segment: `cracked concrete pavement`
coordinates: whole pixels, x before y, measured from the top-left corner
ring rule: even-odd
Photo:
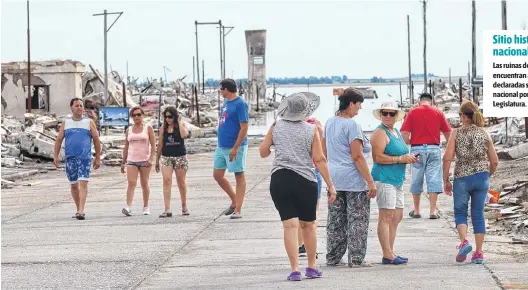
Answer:
[[[293,283],[285,280],[289,272],[289,264],[283,245],[280,220],[269,195],[269,176],[272,158],[260,159],[257,148],[251,148],[249,152],[247,174],[247,194],[243,209],[243,219],[231,220],[220,213],[229,205],[229,200],[212,178],[212,153],[189,155],[190,167],[187,179],[190,216],[181,216],[180,200],[174,178],[172,205],[174,218],[158,219],[163,207],[161,174],[151,174],[151,187],[150,216],[141,215],[142,202],[141,189],[137,188],[131,217],[122,216],[121,209],[125,203],[126,179],[116,167],[92,172],[86,209],[86,220],[79,221],[70,217],[76,212],[70,196],[68,183],[62,170],[34,177],[42,183],[31,187],[17,187],[2,191],[2,289],[269,289],[289,289],[293,287],[308,289],[480,289],[513,289],[517,287],[528,287],[527,262],[506,254],[485,252],[485,265],[461,264],[455,262],[456,247],[458,243],[449,215],[452,204],[452,199],[441,195],[439,205],[443,218],[438,220],[410,219],[407,214],[412,202],[411,196],[406,192],[406,207],[395,247],[398,253],[409,258],[409,265],[397,266],[381,265],[381,250],[376,236],[377,210],[374,200],[371,205],[371,218],[367,259],[375,265],[371,268],[325,267],[326,239],[326,199],[323,195],[318,233],[319,264],[324,273],[324,278]],[[501,242],[500,237],[489,237],[484,250]],[[422,197],[422,215],[427,216],[428,200]],[[306,268],[306,258],[300,257],[301,269]],[[233,175],[228,175],[229,179],[234,183]]]

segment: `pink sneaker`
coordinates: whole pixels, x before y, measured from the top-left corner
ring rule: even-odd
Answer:
[[[466,261],[467,257],[468,254],[472,251],[472,247],[470,243],[466,240],[458,246],[457,247],[457,248],[459,251],[456,257],[456,261],[460,263]]]
[[[478,264],[482,264],[484,260],[483,253],[481,252],[474,252],[471,260],[472,262],[473,263]]]

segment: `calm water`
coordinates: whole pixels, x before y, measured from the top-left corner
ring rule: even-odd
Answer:
[[[363,131],[372,131],[381,123],[373,115],[373,110],[377,109],[385,100],[392,100],[399,103],[400,97],[399,83],[394,85],[386,85],[372,86],[376,91],[378,95],[379,99],[367,99],[363,102],[362,107],[355,119],[362,127]],[[335,86],[319,87],[315,86],[305,87],[280,87],[275,90],[279,93],[288,95],[297,92],[303,92],[308,91],[316,94],[321,97],[321,104],[315,112],[313,116],[317,118],[323,124],[334,115],[338,105],[337,97],[334,97],[332,93],[334,88],[342,87],[337,85]],[[274,120],[276,112],[268,112],[262,119],[258,120],[254,119],[250,120],[249,135],[265,135],[270,126]],[[402,83],[402,92],[404,101],[407,96],[406,87]],[[423,85],[415,85],[415,92],[421,92]],[[398,129],[401,125],[400,121],[395,125]],[[268,89],[267,93],[272,95],[272,89]],[[278,95],[277,100],[282,99]]]

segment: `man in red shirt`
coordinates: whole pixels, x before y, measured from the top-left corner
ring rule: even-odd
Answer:
[[[433,97],[428,93],[424,93],[420,95],[419,106],[410,110],[405,119],[400,130],[406,143],[411,145],[411,154],[419,157],[419,161],[411,165],[411,182],[410,191],[413,195],[414,209],[408,214],[414,218],[420,218],[420,199],[423,188],[424,177],[425,175],[430,202],[430,219],[437,219],[440,217],[437,211],[436,206],[438,195],[443,192],[442,165],[442,155],[440,147],[440,133],[442,132],[446,140],[448,140],[451,132],[451,127],[442,111],[432,106]]]

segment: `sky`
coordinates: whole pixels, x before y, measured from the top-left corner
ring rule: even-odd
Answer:
[[[267,29],[266,58],[266,77],[286,77],[346,75],[350,78],[393,77],[405,77],[408,73],[407,40],[407,14],[410,18],[412,73],[423,73],[423,29],[422,6],[420,0],[394,1],[207,1],[51,1],[38,0],[30,3],[31,60],[70,59],[81,61],[86,67],[90,64],[100,71],[104,72],[103,43],[103,16],[92,16],[106,9],[110,12],[124,12],[108,33],[108,65],[126,77],[128,61],[128,75],[143,79],[164,77],[164,66],[168,68],[167,78],[171,80],[187,75],[186,81],[191,81],[193,73],[193,58],[196,54],[195,22],[215,22],[222,19],[223,25],[235,27],[226,37],[226,77],[244,78],[248,75],[245,30]],[[427,71],[440,76],[447,76],[450,68],[453,76],[467,75],[468,63],[471,59],[471,0],[427,0]],[[18,0],[3,1],[1,11],[1,62],[27,61],[27,32],[26,1]],[[220,55],[219,31],[216,25],[199,25],[199,58],[205,63],[205,78],[220,78]],[[477,14],[477,72],[482,75],[482,34],[485,29],[501,29],[501,2],[497,0],[477,0],[476,4]],[[522,29],[524,20],[528,26],[528,0],[509,0],[508,5],[508,29]],[[109,15],[108,26],[112,23],[116,15]]]

